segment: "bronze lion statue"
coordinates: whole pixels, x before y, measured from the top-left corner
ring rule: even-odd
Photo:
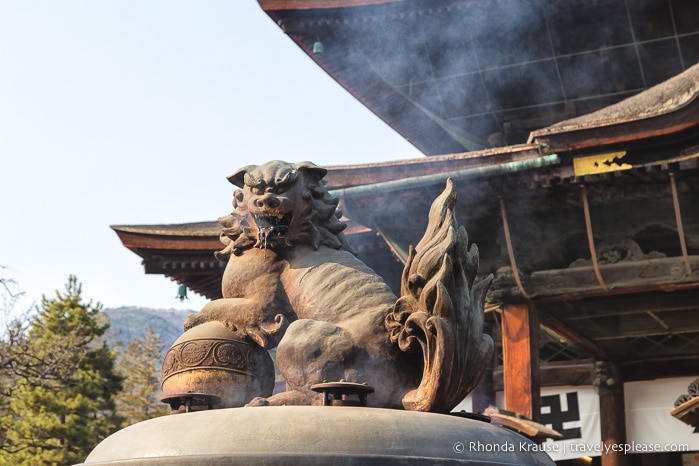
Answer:
[[[276,160],[263,165],[243,167],[227,179],[236,186],[233,213],[220,219],[224,249],[216,257],[227,262],[222,283],[223,299],[213,300],[186,321],[185,330],[209,321],[219,321],[235,333],[267,349],[277,347],[277,364],[287,383],[287,391],[252,401],[251,405],[321,404],[321,396],[309,388],[316,383],[339,381],[365,383],[377,389],[368,401],[370,406],[440,412],[448,412],[472,390],[486,366],[493,347],[490,337],[482,333],[484,298],[493,276],[475,283],[479,254],[476,245],[469,246],[466,231],[455,222],[453,210],[457,192],[450,179],[444,192],[434,202],[425,236],[411,252],[403,274],[400,297],[396,297],[381,277],[356,257],[342,232],[346,225],[341,222],[338,201],[325,190],[324,177],[327,171],[309,162],[292,164]]]

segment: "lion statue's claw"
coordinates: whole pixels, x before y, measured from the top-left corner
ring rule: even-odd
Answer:
[[[255,397],[249,402],[244,406],[247,407],[269,406],[270,403],[268,402],[266,398],[260,397]]]

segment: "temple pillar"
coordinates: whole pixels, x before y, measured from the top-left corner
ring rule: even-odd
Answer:
[[[504,391],[504,409],[517,413],[533,420],[537,420],[540,413],[540,388],[538,343],[539,327],[537,315],[531,310],[527,304],[504,304],[502,310],[503,381]]]
[[[593,383],[599,390],[600,423],[601,437],[604,449],[601,459],[602,466],[630,466],[629,456],[622,451],[615,451],[612,445],[626,445],[625,408],[623,385],[613,364],[605,362],[596,362]]]

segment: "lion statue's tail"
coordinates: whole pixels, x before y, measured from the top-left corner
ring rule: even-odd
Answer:
[[[401,296],[396,302],[392,313],[387,316],[386,325],[392,340],[405,352],[422,352],[424,361],[422,380],[417,388],[408,392],[403,399],[404,409],[437,412],[449,412],[475,387],[487,366],[493,350],[493,340],[483,332],[483,310],[486,293],[493,279],[492,275],[474,284],[478,267],[479,253],[475,243],[469,249],[467,231],[456,222],[454,209],[457,199],[457,192],[452,180],[448,178],[446,188],[433,203],[429,215],[429,222],[424,236],[415,248],[411,247],[401,280]]]

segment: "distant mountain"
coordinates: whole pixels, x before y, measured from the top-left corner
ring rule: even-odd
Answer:
[[[125,348],[131,341],[145,335],[146,329],[150,327],[155,333],[160,335],[161,341],[164,345],[163,356],[172,345],[183,333],[183,325],[188,316],[197,311],[189,310],[163,309],[155,309],[130,306],[102,310],[110,319],[110,327],[105,336],[111,347],[119,344],[121,349]],[[274,393],[286,390],[285,382],[279,371],[276,361],[276,348],[269,352],[274,362],[276,378]]]
[[[167,309],[155,309],[130,306],[108,309],[104,309],[104,313],[109,317],[110,327],[106,335],[107,341],[113,346],[120,341],[124,346],[133,340],[144,336],[147,328],[151,328],[155,334],[160,335],[161,342],[165,345],[164,351],[167,351],[172,344],[183,332],[183,324],[189,315],[195,311],[189,310]]]

